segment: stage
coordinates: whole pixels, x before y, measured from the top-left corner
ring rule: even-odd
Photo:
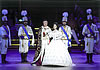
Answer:
[[[70,54],[72,58],[74,64],[76,64],[76,66],[70,67],[63,67],[49,66],[31,66],[30,62],[31,63],[33,61],[35,50],[31,49],[32,50],[29,50],[28,56],[28,60],[30,63],[23,63],[19,62],[21,61],[20,55],[18,51],[18,49],[9,49],[8,51],[7,58],[6,58],[9,63],[7,64],[1,64],[1,57],[0,60],[0,70],[100,70],[100,55],[94,54],[93,59],[95,63],[91,64],[87,64],[85,63],[86,59],[86,56],[84,52],[76,51],[75,50],[72,52]]]

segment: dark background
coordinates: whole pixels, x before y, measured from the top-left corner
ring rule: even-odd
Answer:
[[[61,24],[62,17],[62,13],[65,11],[66,11],[70,14],[69,15],[68,19],[73,12],[74,16],[74,19],[77,18],[74,23],[74,21],[73,21],[69,24],[75,23],[77,24],[74,24],[76,33],[79,33],[79,38],[83,39],[82,34],[82,27],[84,26],[80,27],[81,26],[81,20],[82,22],[87,20],[86,17],[87,17],[86,10],[86,9],[91,8],[92,10],[92,15],[98,17],[100,19],[99,17],[100,16],[99,11],[100,13],[100,1],[98,0],[0,0],[0,9],[1,9],[0,11],[1,12],[2,9],[8,9],[8,13],[9,13],[7,16],[9,21],[8,22],[9,27],[10,25],[12,39],[18,39],[17,33],[18,35],[18,30],[19,26],[17,25],[16,27],[16,24],[21,24],[17,21],[22,18],[20,12],[25,9],[26,10],[28,11],[28,15],[27,15],[29,19],[29,24],[32,28],[34,32],[35,38],[37,38],[36,32],[38,32],[33,28],[37,28],[41,26],[42,25],[42,21],[45,19],[47,19],[49,23],[49,26],[52,27],[53,22],[59,22],[57,23]],[[2,17],[2,14],[0,12],[0,18]],[[83,23],[82,23],[83,25],[87,23],[85,22]],[[0,24],[1,25],[2,25],[1,21]],[[73,26],[72,24],[71,29]],[[82,20],[79,19],[82,18]],[[99,23],[100,21],[99,19]]]
[[[12,19],[10,25],[11,26],[15,25],[17,23],[16,18],[16,16],[19,20],[21,18],[20,14],[21,10],[26,9],[28,12],[28,16],[32,22],[35,27],[39,27],[43,24],[41,24],[43,19],[48,19],[49,23],[49,25],[50,27],[52,23],[56,21],[60,23],[61,23],[62,15],[62,14],[64,11],[68,11],[69,13],[69,15],[75,11],[75,4],[77,4],[79,8],[83,11],[83,15],[80,15],[85,17],[86,15],[86,9],[88,8],[92,8],[93,12],[93,16],[94,15],[98,17],[99,17],[99,15],[100,1],[98,0],[0,0],[0,4],[1,10],[4,8],[8,9],[9,13],[8,16],[9,20],[10,18]]]

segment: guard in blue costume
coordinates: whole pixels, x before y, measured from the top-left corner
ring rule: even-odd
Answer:
[[[69,49],[68,47],[71,47],[71,36],[72,32],[71,31],[71,27],[65,24],[67,24],[67,17],[63,17],[62,20],[62,24],[63,24],[59,29],[59,30],[62,34],[63,36],[62,40],[66,47]],[[67,16],[68,16],[68,12],[65,12]]]
[[[34,35],[31,27],[27,25],[28,23],[28,18],[24,15],[23,19],[22,17],[23,23],[23,24],[19,29],[18,34],[20,41],[19,39],[20,43],[19,47],[19,51],[21,54],[21,58],[22,62],[21,60],[22,64],[24,62],[28,62],[27,59],[27,54],[30,46],[34,46]],[[23,14],[23,13],[26,14],[27,12],[28,11],[24,10],[20,13]],[[32,39],[32,43],[30,43],[30,39]]]
[[[0,40],[1,38],[0,42],[1,40],[0,45],[1,59],[3,64],[5,63],[9,63],[6,61],[6,57],[7,51],[8,46],[11,46],[11,40],[10,29],[8,25],[7,26],[8,20],[6,14],[8,14],[8,12],[5,8],[4,10],[3,8],[2,13],[3,14],[5,15],[2,17],[2,26],[0,28]]]
[[[91,9],[87,9],[87,11],[89,14],[88,16],[87,14],[87,18],[88,22],[86,25],[84,25],[82,33],[84,36],[85,46],[85,50],[87,55],[87,59],[86,63],[93,63],[92,56],[93,58],[93,50],[94,44],[94,40],[96,37],[96,25],[95,27],[92,21],[92,15],[90,14],[91,12],[92,10]]]

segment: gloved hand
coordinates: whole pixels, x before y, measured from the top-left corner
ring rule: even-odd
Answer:
[[[24,39],[24,36],[20,36],[21,39]]]
[[[90,34],[86,35],[89,37],[92,35]]]
[[[9,38],[9,36],[8,35],[4,35],[4,38]]]

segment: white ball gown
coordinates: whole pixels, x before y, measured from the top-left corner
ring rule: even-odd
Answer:
[[[45,49],[45,52],[43,60],[42,65],[52,65],[65,66],[72,66],[72,60],[68,51],[68,47],[64,45],[64,44],[61,39],[62,37],[62,33],[57,30],[52,31],[49,35],[50,37],[54,37],[53,38],[50,43]]]

